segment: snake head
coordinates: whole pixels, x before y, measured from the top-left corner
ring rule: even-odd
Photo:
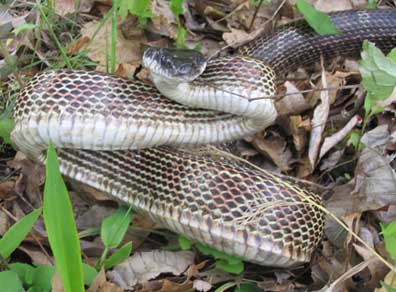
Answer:
[[[153,47],[145,50],[143,57],[143,66],[150,70],[151,74],[153,74],[169,80],[183,82],[188,82],[192,81],[202,74],[206,67],[207,62],[202,54],[194,50],[182,49],[154,48]]]

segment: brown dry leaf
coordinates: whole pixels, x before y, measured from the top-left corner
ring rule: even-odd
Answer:
[[[322,80],[319,80],[316,85],[316,88],[341,88],[345,83],[345,78],[351,75],[351,73],[337,72],[333,73],[325,72],[326,82],[326,86],[324,85],[323,80],[323,73],[322,76]],[[319,100],[322,100],[322,92],[324,91],[313,91],[309,93],[307,97],[307,101],[312,107],[317,104]],[[338,90],[326,90],[327,93],[329,97],[329,104],[333,104],[336,100],[337,98]]]
[[[7,162],[7,165],[10,167],[20,171],[20,175],[15,185],[15,189],[17,193],[21,194],[25,193],[29,199],[33,206],[37,207],[41,206],[41,197],[40,186],[43,185],[45,178],[45,171],[44,166],[40,164],[27,159],[25,155],[19,152],[18,152],[14,159],[14,160]]]
[[[279,115],[291,115],[289,114],[295,115],[299,114],[311,108],[311,105],[306,101],[304,97],[300,92],[300,90],[292,83],[287,80],[284,84],[285,90],[285,96],[281,99],[275,103]]]
[[[341,0],[333,1],[323,0],[319,0],[315,2],[314,6],[319,10],[328,13],[328,12],[339,11],[350,10],[354,7],[352,7],[352,3],[348,0]]]
[[[348,291],[347,287],[345,282],[351,278],[351,277],[360,272],[370,265],[370,264],[376,259],[372,258],[352,267],[329,285],[324,286],[322,289],[314,291],[317,292],[333,292]]]
[[[390,204],[396,204],[396,175],[389,163],[395,158],[393,157],[387,157],[380,154],[375,150],[370,148],[364,148],[360,157],[355,172],[355,193],[366,196],[368,205],[371,210],[375,209],[379,209]]]
[[[388,210],[384,211],[380,210],[375,212],[375,216],[376,216],[378,220],[386,224],[390,223],[392,221],[396,221],[396,205],[391,205],[386,209]]]
[[[237,48],[248,41],[254,39],[255,37],[256,36],[252,36],[252,34],[240,29],[231,28],[231,30],[232,31],[223,33],[223,38],[227,45],[233,48]]]
[[[320,146],[322,139],[322,134],[325,128],[329,112],[330,106],[330,102],[329,93],[326,91],[321,91],[320,94],[321,99],[321,103],[316,107],[313,114],[312,123],[312,128],[309,145],[308,155],[311,166],[311,172],[315,168],[319,151]],[[327,81],[325,71],[322,71],[322,88],[328,88]]]
[[[0,199],[5,199],[10,198],[10,197],[13,193],[15,196],[14,188],[15,190],[15,183],[13,180],[9,179],[0,183]]]
[[[365,133],[361,139],[367,146],[363,149],[356,166],[354,179],[347,184],[335,187],[332,197],[326,203],[326,207],[330,211],[338,216],[342,216],[353,213],[381,209],[386,206],[396,204],[396,176],[390,164],[394,157],[382,154],[384,149],[390,138],[387,126],[382,125],[377,127],[372,130]],[[348,200],[344,199],[348,196]]]
[[[378,126],[377,127],[365,133],[361,139],[361,143],[369,147],[385,146],[389,140],[390,138],[389,128],[387,124],[382,125]]]
[[[393,279],[396,279],[396,273],[393,271],[389,271],[385,277],[383,281],[385,283],[390,287],[394,289],[396,289],[396,281]],[[383,287],[373,290],[376,292],[388,292],[389,290]]]
[[[257,283],[258,288],[260,288],[264,291],[283,292],[292,292],[297,290],[301,290],[298,288],[306,288],[298,283],[299,282],[293,281],[285,281],[281,283],[279,283],[276,279],[268,278]],[[302,292],[306,289],[301,289]]]
[[[344,152],[344,149],[341,150],[332,152],[332,153],[327,156],[329,157],[327,157],[321,161],[320,169],[321,171],[325,171],[331,169],[337,165],[340,160],[343,156]]]
[[[139,64],[141,59],[143,44],[145,41],[144,37],[140,36],[133,40],[126,39],[120,31],[117,32],[116,48],[117,64],[131,63],[132,64]],[[90,44],[88,48],[83,48],[88,50],[88,57],[102,65],[106,64],[107,57],[106,56],[110,54],[111,34],[111,19],[108,19],[99,32],[97,33],[95,39]],[[86,37],[90,38],[93,36],[99,25],[99,21],[93,21],[85,24],[81,30],[82,38]],[[103,70],[104,67],[98,67],[97,70]]]
[[[340,142],[352,131],[355,126],[359,124],[362,120],[358,115],[355,115],[344,127],[337,132],[330,136],[325,138],[323,143],[321,147],[318,161],[332,148],[338,144]]]
[[[83,37],[79,39],[69,46],[68,51],[67,49],[67,54],[72,55],[77,54],[83,47],[89,43],[90,38],[86,36]]]
[[[264,137],[264,131],[254,136],[252,143],[257,150],[262,154],[270,157],[270,158],[281,170],[286,172],[290,169],[289,165],[291,164],[292,160],[292,154],[290,150],[287,146],[286,140],[277,133],[272,131],[270,137]],[[267,130],[266,134],[270,133]]]
[[[367,267],[370,272],[370,277],[365,281],[364,286],[371,291],[378,286],[378,284],[386,275],[386,274],[389,270],[389,268],[385,266],[385,264],[381,261],[370,251],[367,248],[354,244],[354,247],[357,253],[362,257],[364,261],[370,261],[370,264],[367,265]]]
[[[198,291],[206,292],[210,290],[212,287],[212,285],[208,282],[201,280],[197,279],[193,281],[193,288]]]
[[[101,226],[101,224],[104,218],[109,216],[114,212],[115,208],[95,204],[91,206],[90,205],[89,209],[79,216],[77,217],[76,222],[77,225],[80,230],[82,230],[90,228],[95,228]]]
[[[24,252],[29,256],[32,261],[32,262],[43,265],[52,265],[54,264],[47,256],[43,251],[42,249],[32,244],[26,243],[25,243],[18,247],[18,248]]]
[[[87,292],[122,292],[123,290],[115,284],[107,281],[104,269],[102,268],[97,275],[91,284]]]
[[[170,8],[168,1],[160,0],[152,0],[151,3],[151,10],[154,14],[149,24],[148,25],[148,29],[153,32],[160,35],[170,37],[171,39],[175,39],[178,31],[177,24],[175,17]]]
[[[191,290],[193,286],[193,284],[190,280],[186,280],[186,281],[180,284],[165,279],[160,281],[162,285],[161,289],[157,291],[160,292],[183,292]]]
[[[304,150],[307,144],[307,127],[310,127],[310,125],[307,125],[308,120],[303,120],[301,116],[290,116],[290,127],[293,139],[293,142],[297,151],[301,153],[305,151]]]
[[[114,270],[107,273],[108,277],[114,282],[124,289],[132,289],[137,284],[141,284],[156,277],[162,273],[171,273],[175,275],[179,275],[185,271],[188,267],[194,263],[194,253],[190,251],[183,251],[173,252],[161,250],[152,250],[154,251],[146,252],[136,253],[124,262],[114,268]]]
[[[53,3],[55,11],[55,13],[61,16],[65,16],[67,14],[76,12],[76,11],[78,7],[78,12],[89,12],[91,9],[94,2],[94,0],[77,0],[79,1],[73,0],[54,0]],[[80,6],[77,7],[76,4]]]

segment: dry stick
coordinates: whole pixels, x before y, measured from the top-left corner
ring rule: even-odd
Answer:
[[[328,210],[323,206],[314,201],[310,196],[308,196],[295,186],[290,184],[286,181],[282,181],[286,186],[293,190],[304,199],[309,203],[319,209],[334,220],[343,228],[347,231],[360,243],[365,247],[372,253],[384,264],[392,271],[396,272],[396,267],[394,266],[385,259],[376,251],[372,248],[358,235],[352,230],[341,220],[334,214]],[[251,166],[259,171],[271,176],[275,181],[280,179],[274,174],[265,170],[242,158],[236,156],[232,154],[215,148],[216,147],[211,147],[214,151],[222,154],[222,156],[227,157],[238,160]]]
[[[248,101],[252,101],[264,99],[273,99],[277,101],[286,96],[301,94],[318,91],[327,91],[345,89],[352,89],[360,87],[360,84],[345,85],[343,86],[335,87],[319,88],[315,88],[304,90],[282,94],[268,96],[264,96],[253,98],[249,98],[248,96],[241,94],[235,93],[231,91],[220,88],[219,87],[212,84],[208,84],[208,87],[212,88],[216,90],[236,96],[238,96],[250,100]]]

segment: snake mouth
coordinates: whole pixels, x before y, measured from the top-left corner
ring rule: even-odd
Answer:
[[[192,81],[202,74],[206,67],[207,62],[202,54],[196,51],[187,49],[178,49],[156,48],[152,47],[145,50],[142,60],[143,66],[150,70],[150,73],[172,81],[188,82]]]

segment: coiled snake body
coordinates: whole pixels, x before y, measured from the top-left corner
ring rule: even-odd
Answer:
[[[256,97],[274,95],[274,71],[281,74],[290,69],[318,60],[319,56],[356,55],[360,50],[363,39],[370,39],[387,52],[396,45],[396,10],[373,10],[336,13],[331,17],[343,34],[334,36],[317,36],[303,21],[288,25],[241,48],[238,56],[217,58],[209,63],[205,72],[194,81],[178,83],[177,92],[164,87],[161,92],[174,94],[177,101],[185,103],[184,97],[196,97],[199,101],[192,101],[192,108],[166,99],[152,86],[139,82],[94,72],[64,70],[43,72],[35,76],[25,87],[17,100],[14,112],[15,126],[11,138],[21,150],[33,158],[44,161],[43,152],[50,140],[57,146],[63,174],[107,193],[145,213],[163,226],[197,241],[257,264],[285,267],[308,261],[322,236],[324,216],[316,204],[322,204],[318,196],[300,188],[283,177],[229,158],[217,158],[174,147],[213,143],[240,138],[264,128],[273,122],[277,114],[272,99],[249,100]],[[210,99],[212,94],[219,95],[219,99]],[[261,58],[262,62],[250,57]]]

